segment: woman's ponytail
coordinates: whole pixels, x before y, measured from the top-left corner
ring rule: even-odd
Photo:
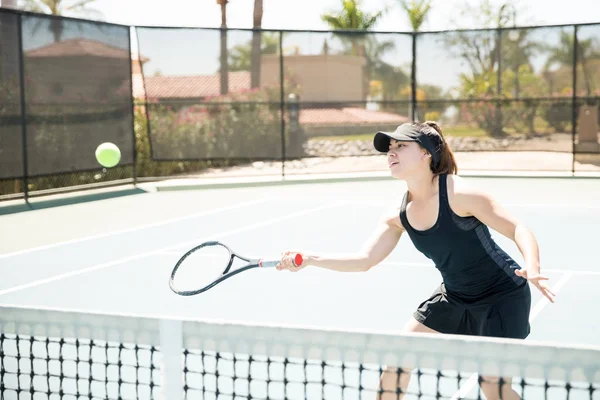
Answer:
[[[441,137],[443,141],[443,148],[441,154],[440,160],[437,166],[432,166],[432,171],[434,175],[449,174],[457,174],[458,169],[456,161],[453,153],[446,140],[443,135],[442,130],[436,122],[432,121],[426,121],[423,123],[435,129]]]

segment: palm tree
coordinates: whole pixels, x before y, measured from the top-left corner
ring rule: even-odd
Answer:
[[[220,82],[221,94],[228,94],[228,69],[227,34],[227,15],[226,8],[229,0],[216,0],[217,4],[221,6],[221,31],[220,42],[221,46],[220,53]]]
[[[342,0],[342,10],[337,13],[322,14],[322,20],[328,24],[332,30],[350,30],[365,31],[374,27],[383,15],[382,11],[372,14],[366,13],[360,9],[360,0]],[[351,39],[352,47],[352,55],[358,55],[363,52],[358,46],[357,39],[353,38]]]
[[[563,66],[573,66],[573,62],[575,53],[575,42],[574,35],[563,30],[560,34],[559,44],[555,47],[548,47],[551,52],[544,67],[544,71],[548,71],[553,64],[557,64]],[[588,39],[584,40],[578,39],[577,44],[577,56],[578,62],[581,62],[583,77],[588,97],[591,93],[593,84],[593,79],[587,70],[586,62],[592,59],[596,59],[600,58],[600,53],[595,47],[592,39]]]
[[[383,11],[373,14],[364,13],[360,8],[360,0],[342,0],[342,10],[336,14],[326,14],[322,15],[322,20],[326,22],[334,29],[348,29],[367,30],[372,28],[379,20],[383,14]]]
[[[403,9],[406,13],[410,23],[413,32],[419,31],[427,16],[431,9],[432,0],[411,0],[410,3],[406,0],[400,0],[400,4]]]
[[[252,41],[248,41],[247,43],[241,44],[234,47],[229,52],[229,66],[228,64],[229,71],[247,71],[254,67],[254,60],[252,59],[253,43]],[[263,32],[261,36],[261,42],[260,55],[265,54],[277,54],[279,50],[279,46],[280,38],[278,33]]]
[[[384,55],[395,49],[395,43],[392,41],[377,42],[375,38],[370,38],[366,42],[366,52],[367,69],[372,73],[373,79],[380,80],[382,84],[382,100],[393,100],[402,86],[408,84],[408,75],[399,67],[389,64],[382,59]]]
[[[324,14],[320,17],[334,30],[343,30],[366,31],[374,27],[379,21],[383,14],[383,10],[373,14],[366,13],[362,10],[360,0],[341,0],[342,6],[341,12]],[[356,56],[366,56],[365,52],[364,35],[358,38],[350,33],[338,34],[341,41],[347,43],[349,40],[351,44],[351,50],[350,54]],[[368,93],[370,69],[364,67],[363,82],[363,93]]]
[[[410,3],[406,0],[400,0],[401,6],[406,13],[413,31],[412,40],[412,50],[411,83],[410,108],[409,112],[411,119],[416,120],[417,118],[416,93],[416,56],[417,46],[416,44],[417,38],[415,33],[419,31],[427,16],[431,9],[431,0],[411,0]]]
[[[255,88],[259,87],[260,83],[261,59],[261,47],[262,35],[260,30],[262,26],[263,6],[263,0],[254,0],[253,23],[253,27],[254,29],[252,38],[251,65],[251,88]]]
[[[53,15],[58,16],[70,14],[79,15],[101,15],[97,10],[89,9],[87,5],[97,0],[78,0],[74,1],[70,0],[25,0],[23,10]],[[55,42],[60,42],[63,31],[62,21],[58,19],[52,19],[50,22],[50,29],[53,33]]]

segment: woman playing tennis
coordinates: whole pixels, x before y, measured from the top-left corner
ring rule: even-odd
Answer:
[[[304,262],[298,267],[292,262],[295,251],[284,252],[278,270],[298,271],[310,265],[338,271],[366,271],[380,263],[390,254],[404,232],[408,234],[415,247],[434,262],[444,281],[417,308],[405,326],[404,331],[488,336],[525,339],[530,332],[529,317],[531,301],[530,283],[553,303],[555,295],[545,282],[547,278],[541,275],[537,241],[531,231],[508,212],[489,195],[474,188],[458,176],[454,155],[446,142],[439,126],[435,122],[415,123],[402,124],[393,132],[378,132],[374,137],[374,146],[377,151],[386,153],[391,175],[406,182],[407,190],[399,207],[384,216],[371,238],[359,253],[336,257],[301,252]],[[381,399],[397,398],[397,389],[404,393],[409,383],[410,370],[398,379],[396,369],[389,369],[382,374],[380,382]],[[482,377],[481,388],[488,400],[499,398],[502,390],[502,399],[519,399],[518,394],[512,390],[510,378],[504,378],[500,389],[498,377]],[[515,242],[524,258],[525,266],[521,267],[495,243],[490,234],[489,227]]]

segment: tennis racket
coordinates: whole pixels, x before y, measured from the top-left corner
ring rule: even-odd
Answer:
[[[257,268],[269,268],[276,267],[281,260],[265,260],[261,258],[251,258],[243,256],[233,251],[226,245],[218,241],[207,241],[187,251],[177,262],[172,271],[169,283],[171,290],[175,293],[182,296],[190,296],[202,293],[210,289],[216,285],[242,272]],[[303,260],[301,254],[296,254],[294,261],[296,266],[301,265]],[[234,267],[235,261],[242,262],[240,266]],[[176,283],[176,275],[179,273]]]

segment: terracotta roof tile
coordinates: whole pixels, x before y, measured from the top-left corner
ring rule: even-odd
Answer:
[[[80,56],[84,55],[100,57],[115,58],[123,58],[128,59],[130,56],[128,49],[119,48],[102,42],[85,39],[70,39],[24,52],[26,57],[50,57],[73,56]]]
[[[200,98],[216,96],[220,95],[220,77],[218,73],[213,75],[193,76],[145,76],[145,88],[149,99],[188,98]],[[229,79],[228,83],[230,92],[237,92],[250,89],[250,73],[247,71],[229,72]],[[140,89],[138,86],[144,84],[137,81],[134,93],[143,95],[143,85]]]
[[[341,109],[331,108],[323,108],[319,109],[306,109],[300,110],[299,120],[300,124],[305,126],[316,125],[329,125],[333,126],[346,125],[375,124],[400,124],[408,121],[407,117],[386,112],[368,110],[357,108],[345,108]],[[198,123],[209,117],[203,105],[195,105],[183,109],[179,111],[178,120],[181,123]]]
[[[326,125],[330,124],[334,125],[341,124],[370,124],[385,123],[400,124],[408,121],[407,117],[391,113],[351,107],[339,108],[302,109],[300,112],[300,123],[303,125]]]

